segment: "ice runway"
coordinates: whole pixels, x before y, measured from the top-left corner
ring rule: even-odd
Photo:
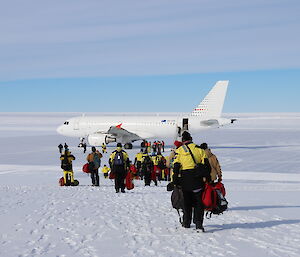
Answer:
[[[170,205],[170,193],[165,190],[166,182],[161,182],[158,187],[153,186],[145,188],[141,181],[137,181],[135,189],[125,194],[115,194],[112,181],[100,177],[100,188],[90,187],[90,178],[80,170],[86,158],[76,139],[65,138],[56,134],[55,128],[67,118],[76,115],[72,114],[39,113],[29,114],[1,113],[0,118],[0,191],[1,195],[0,210],[1,229],[0,242],[0,256],[75,256],[163,256],[300,256],[300,250],[300,153],[300,114],[235,114],[238,120],[233,126],[204,132],[193,136],[196,143],[207,142],[218,157],[222,167],[230,210],[203,223],[208,233],[202,234],[197,233],[192,229],[184,229],[179,226],[177,213]],[[58,187],[58,178],[62,175],[57,144],[68,142],[76,159],[74,163],[75,177],[81,182],[79,187]],[[131,160],[139,149],[136,143],[134,150],[128,150]],[[108,155],[115,147],[108,147],[109,153],[104,156],[102,164],[107,163]],[[171,146],[172,138],[165,142]],[[171,147],[167,147],[167,154]]]

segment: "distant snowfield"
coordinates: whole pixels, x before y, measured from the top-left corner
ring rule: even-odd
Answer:
[[[90,178],[80,170],[87,156],[77,147],[78,140],[57,135],[55,129],[67,118],[78,115],[69,113],[0,113],[0,190],[1,195],[0,210],[1,233],[0,238],[0,257],[47,256],[104,256],[130,256],[134,257],[151,256],[171,257],[178,256],[300,256],[300,130],[300,113],[252,114],[229,114],[225,116],[239,119],[234,125],[220,129],[206,131],[193,137],[196,143],[207,142],[218,157],[222,167],[229,205],[229,210],[222,215],[213,217],[204,221],[207,233],[196,233],[194,227],[187,229],[180,227],[177,213],[170,205],[170,193],[166,191],[166,182],[161,182],[158,186],[144,187],[142,181],[136,181],[134,190],[116,195],[112,181],[106,180],[101,175],[99,188],[90,187]],[[68,142],[76,159],[74,163],[75,176],[80,182],[79,187],[58,187],[58,180],[62,175],[57,144]],[[139,149],[136,143],[134,150],[128,150],[131,160]],[[102,165],[107,163],[108,155],[115,147],[111,146],[102,161]],[[168,138],[167,143],[167,156],[173,140]]]

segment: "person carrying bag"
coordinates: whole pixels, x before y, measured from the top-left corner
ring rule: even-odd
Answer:
[[[178,148],[175,153],[174,166],[174,170],[173,181],[175,186],[181,186],[183,194],[184,202],[184,206],[183,211],[184,213],[182,226],[186,228],[190,228],[192,219],[196,225],[196,229],[198,229],[204,232],[203,223],[204,211],[204,207],[202,203],[201,197],[202,191],[204,184],[203,178],[207,176],[210,172],[210,166],[204,150],[192,142],[192,138],[189,132],[185,131],[182,135],[182,141],[183,145]]]

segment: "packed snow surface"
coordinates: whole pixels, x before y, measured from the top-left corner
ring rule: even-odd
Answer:
[[[165,191],[167,182],[161,182],[156,186],[144,187],[143,181],[135,181],[135,188],[123,194],[115,194],[113,181],[100,177],[100,187],[92,187],[90,177],[81,171],[86,157],[82,149],[77,147],[79,140],[74,138],[64,138],[56,133],[56,127],[75,114],[43,113],[0,113],[0,191],[1,195],[0,210],[1,231],[0,236],[0,257],[50,256],[73,256],[133,257],[156,256],[166,257],[183,256],[284,256],[299,257],[300,251],[300,113],[274,114],[232,114],[227,116],[238,119],[235,124],[219,129],[205,131],[197,135],[192,135],[196,143],[207,142],[220,161],[229,204],[229,209],[224,214],[203,220],[206,233],[196,233],[194,225],[189,229],[181,228],[176,210],[172,209],[170,201],[170,192]],[[58,187],[58,179],[62,176],[57,145],[66,141],[76,158],[74,162],[75,178],[80,181],[79,187]],[[132,161],[139,150],[139,143],[134,143],[134,149],[127,151]],[[102,160],[102,166],[107,163],[109,154],[116,148],[112,144]],[[164,139],[167,144],[165,155],[169,154],[173,139]]]

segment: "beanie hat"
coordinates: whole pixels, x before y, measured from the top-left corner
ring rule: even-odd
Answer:
[[[207,143],[202,143],[200,146],[200,148],[204,150],[208,148],[208,147]]]
[[[121,143],[117,143],[117,147],[122,147],[122,144]]]
[[[192,140],[192,138],[189,132],[185,131],[182,133],[182,141],[185,142],[183,141],[188,141]]]

